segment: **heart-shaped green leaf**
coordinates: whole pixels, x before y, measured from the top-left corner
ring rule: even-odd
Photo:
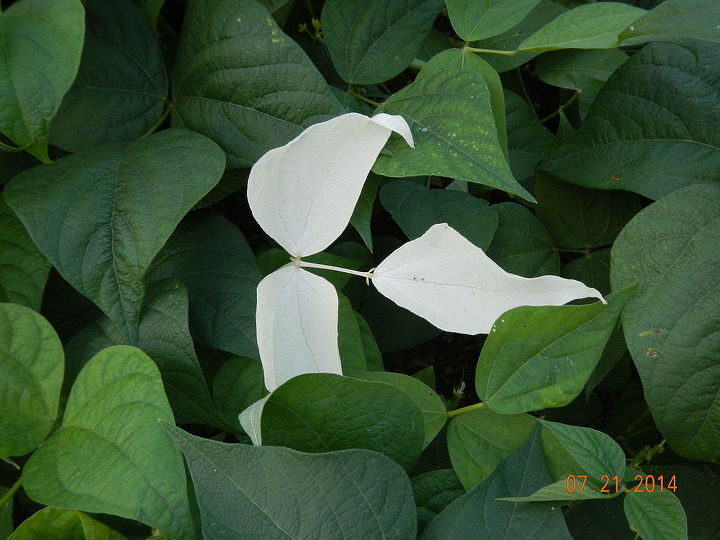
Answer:
[[[618,2],[600,2],[579,6],[562,14],[524,40],[517,48],[522,52],[535,52],[569,48],[582,49],[601,49],[614,48],[618,46],[618,34],[637,19],[646,13],[644,10]]]
[[[229,426],[221,419],[215,407],[195,352],[188,324],[188,298],[186,289],[175,280],[166,280],[153,286],[148,292],[140,317],[137,346],[153,359],[161,373],[168,398],[178,422],[209,424],[224,430]],[[104,317],[87,326],[72,338],[66,345],[69,371],[76,373],[96,354],[105,348],[114,345],[127,345],[121,332],[108,318]]]
[[[0,303],[0,458],[11,456],[21,456],[30,452],[38,446],[49,432],[56,418],[64,372],[64,355],[59,338],[48,322],[41,315],[26,307],[14,304]]]
[[[612,253],[611,281],[615,289],[639,279],[638,291],[622,316],[625,338],[642,381],[646,399],[658,427],[676,452],[693,459],[716,461],[720,459],[720,274],[717,270],[720,264],[720,186],[696,185],[676,191],[640,212],[625,228],[616,241]]]
[[[439,175],[481,184],[507,191],[532,201],[532,197],[513,177],[499,141],[488,85],[481,74],[472,69],[437,69],[432,67],[424,74],[422,70],[415,82],[396,93],[383,103],[378,112],[402,115],[410,125],[415,143],[414,150],[399,140],[390,140],[387,146],[389,155],[380,155],[373,169],[376,173],[394,177],[404,177],[420,175]]]
[[[23,522],[7,540],[40,540],[53,538],[67,540],[125,540],[125,536],[111,529],[102,523],[93,519],[84,513],[72,510],[51,507],[47,507],[34,514]]]
[[[384,185],[380,192],[380,199],[384,207],[411,240],[420,237],[433,225],[439,223],[447,223],[478,247],[487,249],[497,228],[498,220],[497,212],[489,206],[487,200],[479,199],[466,192],[443,189],[428,189],[417,183],[405,181],[395,181]]]
[[[466,490],[471,490],[495,470],[499,464],[526,441],[535,427],[536,419],[528,414],[501,415],[485,407],[464,412],[453,417],[448,426],[447,439],[448,450],[453,467]]]
[[[5,190],[6,201],[23,222],[34,242],[73,287],[97,304],[110,319],[121,328],[129,343],[133,344],[137,338],[137,328],[144,291],[143,276],[153,259],[187,211],[218,182],[224,168],[224,156],[218,147],[205,137],[189,131],[176,129],[163,131],[131,144],[114,143],[60,159],[53,165],[38,166],[15,177]]]
[[[136,139],[145,133],[160,119],[166,100],[168,85],[162,51],[155,35],[141,10],[130,0],[86,0],[84,4],[87,14],[85,40],[79,71],[71,89],[65,96],[60,109],[51,126],[50,135],[51,144],[73,152],[110,142],[128,142]]]
[[[475,488],[454,501],[432,520],[422,535],[422,540],[443,540],[451,538],[485,538],[489,539],[506,538],[548,538],[563,540],[571,539],[560,508],[543,503],[516,503],[498,499],[505,497],[522,497],[533,493],[551,481],[545,465],[539,425],[523,445],[518,448],[489,476]]]
[[[474,41],[498,35],[510,29],[521,22],[541,0],[493,0],[480,2],[476,0],[447,0],[447,9],[453,28],[461,38],[467,41]]]
[[[438,15],[443,4],[442,0],[372,0],[361,2],[350,0],[327,0],[323,7],[321,19],[325,40],[333,63],[338,73],[345,81],[355,84],[375,84],[391,79],[408,66],[417,54],[421,44]]]
[[[506,271],[526,277],[533,277],[549,274],[558,274],[560,267],[560,261],[552,241],[546,229],[530,210],[520,204],[509,202],[505,202],[490,206],[498,212],[499,219],[498,227],[487,253],[494,261]]]
[[[504,414],[513,414],[567,405],[581,392],[599,360],[624,306],[633,293],[634,287],[628,287],[609,296],[607,305],[599,302],[580,306],[522,306],[504,313],[496,322],[483,347],[476,369],[476,389],[480,398],[487,402],[491,409]]]
[[[0,14],[0,133],[6,136],[18,147],[26,150],[44,162],[49,162],[47,150],[47,140],[50,122],[58,111],[64,95],[70,88],[78,70],[83,46],[85,18],[83,6],[80,0],[21,0]],[[0,141],[0,150],[13,149]]]
[[[29,236],[23,225],[6,203],[3,193],[0,191],[0,302],[18,303],[39,311],[41,304],[45,285],[50,269],[50,263],[37,248]]]
[[[204,538],[228,537],[240,539],[261,538],[270,540],[293,538],[415,538],[416,521],[412,490],[405,472],[389,459],[377,453],[364,450],[351,450],[318,454],[307,454],[284,448],[225,444],[194,436],[168,424],[167,429],[182,450],[192,477],[200,509]]]
[[[675,494],[669,491],[661,491],[656,487],[657,491],[638,493],[631,492],[627,494],[623,502],[626,516],[631,529],[637,532],[643,539],[662,540],[688,540],[688,530],[687,517],[680,501]]]
[[[539,167],[556,178],[582,186],[599,189],[622,189],[657,199],[677,189],[700,182],[717,183],[720,179],[720,136],[712,126],[720,124],[720,110],[716,98],[720,90],[720,43],[686,41],[681,45],[656,43],[646,46],[615,71],[599,93],[577,134],[545,156]]]
[[[590,428],[567,425],[540,419],[543,427],[548,432],[543,432],[543,439],[554,436],[562,447],[578,464],[589,475],[596,480],[600,480],[603,476],[623,478],[626,470],[625,455],[620,445],[609,436],[602,432]],[[573,474],[581,474],[581,470]]]
[[[255,334],[256,289],[260,278],[254,255],[240,230],[226,219],[211,211],[202,211],[186,217],[154,260],[145,279],[149,286],[169,278],[181,280],[188,290],[190,306],[190,320],[194,335],[199,342],[206,346],[253,358],[259,358]],[[283,265],[288,260],[285,253]]]
[[[158,420],[174,423],[173,416],[163,389],[159,371],[151,359],[138,349],[126,346],[115,346],[103,350],[89,361],[78,376],[68,399],[62,426],[31,457],[23,469],[23,487],[30,498],[44,504],[93,512],[106,513],[137,520],[182,539],[193,537],[182,456]]]
[[[175,103],[173,110],[173,123],[203,133],[218,143],[227,154],[228,165],[233,168],[250,166],[268,150],[285,144],[309,126],[345,112],[344,108],[334,97],[325,81],[301,48],[284,34],[264,7],[253,0],[191,0],[186,11],[177,59],[173,88]]]
[[[331,374],[307,374],[293,378],[275,390],[264,405],[261,421],[262,443],[266,445],[281,445],[308,452],[323,452],[353,448],[363,448],[378,451],[392,458],[405,467],[413,466],[419,455],[424,441],[424,421],[422,413],[414,401],[403,391],[386,383],[365,381]]]

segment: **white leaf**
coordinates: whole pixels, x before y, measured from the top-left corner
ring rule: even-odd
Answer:
[[[342,374],[338,345],[338,297],[334,286],[327,280],[290,264],[279,269],[264,278],[258,286],[256,321],[258,346],[263,367],[266,387],[270,392],[291,378],[304,373],[329,373]]]
[[[239,421],[243,429],[248,435],[255,446],[259,446],[262,444],[261,429],[261,418],[264,405],[269,398],[270,393],[251,405],[239,414]]]
[[[388,256],[374,272],[373,282],[378,291],[398,304],[424,318],[442,330],[468,334],[489,333],[496,319],[507,310],[523,305],[562,305],[574,299],[594,297],[602,300],[602,296],[596,289],[590,288],[578,281],[548,275],[535,278],[527,278],[507,273],[478,248],[447,224],[433,225],[422,237],[405,244]]]
[[[312,255],[325,249],[339,236],[348,224],[369,171],[392,132],[397,130],[412,147],[413,143],[408,123],[401,117],[381,113],[372,118],[356,113],[349,113],[309,127],[285,146],[271,150],[261,157],[250,172],[247,191],[250,208],[259,225],[288,252],[297,257]]]

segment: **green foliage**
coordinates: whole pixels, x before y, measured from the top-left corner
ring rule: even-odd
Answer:
[[[364,450],[350,450],[317,454],[307,454],[283,448],[223,444],[194,436],[169,425],[168,429],[184,453],[196,488],[205,539],[226,535],[235,538],[276,538],[344,535],[356,538],[376,537],[399,538],[414,537],[416,526],[412,491],[406,475],[400,467],[384,456]],[[268,497],[268,491],[283,493],[283,498]],[[292,511],[288,513],[287,500],[294,501]]]
[[[63,378],[64,360],[62,346],[56,333],[44,318],[30,309],[20,305],[1,303],[0,309],[0,374],[4,383],[0,388],[0,458],[25,455],[35,449],[51,429],[57,412]]]
[[[715,0],[241,0],[0,0],[0,540],[288,538],[447,538],[716,540],[720,441],[720,8]],[[518,289],[568,277],[599,291],[607,302],[580,300],[570,305],[528,305],[527,291],[500,287],[474,255],[499,275],[523,276]],[[293,261],[260,222],[266,209],[281,229],[312,226],[340,234],[324,251]],[[268,320],[258,316],[258,287],[266,276],[289,264],[315,274],[302,289],[289,280]],[[461,292],[449,315],[470,326],[501,296],[515,302],[478,336],[443,331],[429,322]],[[426,275],[423,262],[442,246],[440,234],[421,244],[429,229],[468,239]],[[380,294],[394,278],[422,301],[425,319]],[[280,367],[303,366],[267,391],[268,340]],[[368,130],[351,136],[326,121],[352,111],[349,123]],[[307,141],[298,156],[287,150],[265,154],[294,140]],[[255,203],[273,182],[274,195],[261,209]],[[404,260],[397,253],[409,244],[423,247]],[[351,183],[355,206],[340,198]],[[485,299],[479,312],[469,306],[479,294]],[[309,126],[322,144],[307,143]]]
[[[720,376],[720,358],[717,337],[720,313],[717,266],[720,262],[717,241],[720,231],[720,187],[713,185],[696,185],[675,192],[646,208],[628,224],[613,247],[611,276],[614,289],[620,287],[632,280],[639,279],[637,295],[631,301],[623,317],[626,342],[643,381],[646,398],[659,428],[675,451],[690,458],[714,461],[720,459],[720,427],[718,423]]]

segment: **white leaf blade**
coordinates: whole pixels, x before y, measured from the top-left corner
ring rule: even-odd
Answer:
[[[603,298],[600,293],[578,281],[548,275],[534,278],[526,278],[505,272],[482,251],[445,223],[432,226],[422,237],[405,244],[389,255],[373,272],[373,282],[378,291],[398,304],[424,318],[442,330],[468,334],[489,333],[496,319],[507,310],[523,305],[562,305],[572,300],[588,297]]]
[[[258,284],[256,321],[258,345],[267,389],[272,391],[292,377],[306,373],[329,373],[342,374],[338,343],[338,297],[334,286],[325,279],[292,265],[287,265],[267,276]]]
[[[402,117],[382,114],[372,118],[356,113],[349,113],[309,127],[286,145],[267,152],[252,168],[248,182],[248,199],[253,216],[265,231],[293,256],[302,257],[317,253],[328,247],[342,232],[349,222],[366,178],[392,131],[398,131],[411,145],[412,137],[408,124]]]
[[[243,429],[250,438],[254,446],[261,446],[262,444],[261,424],[262,412],[265,404],[271,395],[268,394],[248,407],[239,414],[238,419]]]

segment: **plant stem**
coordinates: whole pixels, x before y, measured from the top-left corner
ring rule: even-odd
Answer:
[[[0,499],[0,509],[2,509],[12,498],[17,490],[21,487],[22,483],[22,475],[18,479]]]
[[[294,260],[293,264],[298,267],[315,268],[317,269],[330,270],[350,274],[370,279],[373,277],[373,273],[371,272],[358,271],[335,266],[327,265],[316,263],[309,262],[301,260]]]
[[[581,92],[580,90],[577,90],[571,97],[567,102],[562,105],[555,111],[551,113],[542,119],[541,118],[540,123],[544,123],[558,115],[566,109],[575,102],[578,98]]]
[[[347,93],[352,96],[371,105],[375,107],[379,107],[381,105],[380,103],[368,98],[349,89],[348,89]]]
[[[557,248],[558,253],[559,252],[576,253],[586,255],[590,253],[590,249],[581,249],[561,248]]]
[[[514,56],[518,54],[518,50],[510,50],[512,51],[504,50],[499,50],[476,48],[468,46],[464,46],[463,50],[474,53],[491,54],[495,54],[509,56]]]
[[[163,123],[168,117],[172,109],[173,105],[171,102],[166,101],[166,106],[161,116],[155,124],[148,129],[148,131],[139,138],[142,139],[154,133]]]
[[[487,407],[487,402],[481,402],[467,406],[447,412],[446,414],[449,418],[463,413],[472,410],[479,409]]]

